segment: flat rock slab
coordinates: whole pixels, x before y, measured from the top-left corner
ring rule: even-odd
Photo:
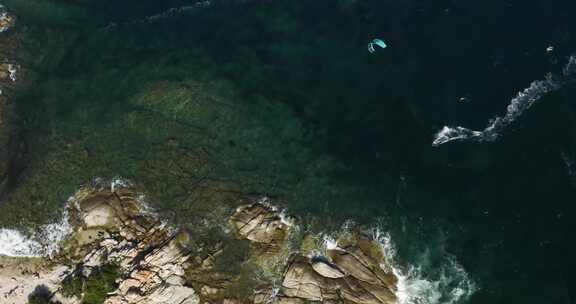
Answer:
[[[51,268],[46,267],[40,259],[36,258],[16,258],[0,257],[0,303],[7,304],[24,304],[28,303],[28,296],[34,291],[37,286],[43,285],[47,287],[51,292],[55,292],[59,287],[61,281],[65,276],[70,268],[61,265]],[[64,298],[57,294],[53,298],[64,304],[75,304],[75,300]]]

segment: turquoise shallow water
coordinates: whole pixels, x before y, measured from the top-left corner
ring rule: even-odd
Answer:
[[[165,99],[151,106],[133,101],[151,81],[179,82],[178,88],[197,88],[186,78],[227,79],[238,89],[237,97],[251,105],[234,108],[243,123],[250,116],[250,123],[225,124],[210,131],[219,136],[232,128],[252,130],[254,135],[238,134],[218,138],[214,150],[235,156],[212,173],[217,176],[236,174],[243,180],[269,181],[242,184],[243,188],[284,198],[289,193],[298,193],[285,200],[291,212],[353,220],[374,224],[380,217],[396,242],[399,264],[419,266],[430,281],[420,283],[420,290],[439,290],[429,282],[440,282],[449,294],[462,281],[460,269],[464,269],[481,288],[469,299],[469,303],[573,303],[574,280],[570,274],[574,266],[570,233],[574,227],[574,87],[569,84],[539,99],[510,125],[496,142],[452,142],[433,148],[434,135],[445,125],[483,130],[491,119],[505,114],[507,106],[516,94],[551,72],[558,76],[576,47],[571,2],[518,1],[473,3],[401,1],[213,1],[211,5],[191,1],[99,2],[4,1],[19,17],[20,29],[28,40],[18,58],[22,65],[32,67],[35,87],[18,96],[18,121],[30,143],[31,160],[45,160],[48,143],[58,142],[46,134],[61,134],[69,142],[80,142],[82,149],[70,148],[72,154],[103,155],[94,165],[94,175],[144,177],[152,184],[159,179],[135,163],[157,157],[158,164],[171,157],[156,151],[143,153],[166,138],[190,132],[190,127],[210,121],[212,111],[201,112],[203,120],[190,119],[189,112],[200,113],[194,108]],[[55,199],[69,196],[79,184],[92,177],[76,175],[77,179],[64,177]],[[163,121],[187,123],[173,126],[168,123],[140,132],[143,119],[134,112],[163,116]],[[389,47],[370,53],[366,45],[375,38],[384,38]],[[308,166],[311,162],[329,170],[321,178]],[[158,193],[180,193],[163,184]],[[308,172],[314,172],[302,185],[292,187]],[[437,303],[449,303],[446,297],[430,295]],[[217,110],[215,116],[227,118],[230,112]],[[317,155],[329,156],[332,160],[320,163]],[[177,90],[171,86],[158,86],[160,91]],[[150,165],[150,170],[160,172],[164,166]],[[170,197],[164,197],[167,210],[172,208]],[[264,97],[272,102],[258,104]]]

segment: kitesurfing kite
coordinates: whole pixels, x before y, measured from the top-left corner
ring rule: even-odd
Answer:
[[[374,53],[375,51],[375,50],[374,46],[378,46],[382,48],[383,49],[387,47],[386,43],[383,40],[379,39],[374,39],[368,43],[368,50],[370,53]]]

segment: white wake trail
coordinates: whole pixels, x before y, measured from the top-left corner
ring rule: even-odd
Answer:
[[[437,146],[454,141],[460,141],[469,140],[481,142],[488,142],[495,141],[513,122],[533,105],[537,101],[549,93],[556,91],[568,84],[576,82],[576,55],[571,55],[560,76],[550,74],[546,75],[544,80],[533,81],[529,87],[518,93],[516,97],[512,99],[505,114],[490,121],[487,127],[481,131],[476,131],[463,127],[458,126],[454,127],[450,126],[444,126],[435,136],[432,145]]]

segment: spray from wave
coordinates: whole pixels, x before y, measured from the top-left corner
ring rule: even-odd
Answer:
[[[399,262],[398,252],[390,234],[382,231],[379,227],[372,230],[372,237],[379,242],[390,266],[393,272],[398,278],[398,283],[396,295],[400,304],[456,304],[464,302],[479,289],[477,285],[470,277],[463,267],[459,264],[454,256],[444,252],[444,259],[439,265],[427,270],[425,265],[429,265],[429,256],[427,251],[422,252],[420,256],[418,256],[414,265],[401,265]]]
[[[423,266],[429,264],[427,260],[429,259],[425,251],[418,259],[420,261],[415,265],[409,265],[403,266],[398,263],[397,250],[389,233],[382,233],[377,229],[375,229],[375,237],[379,242],[388,259],[393,272],[398,278],[398,283],[396,295],[400,304],[452,304],[463,303],[479,289],[476,283],[471,279],[466,271],[457,261],[453,255],[446,254],[443,262],[431,272]]]
[[[59,220],[55,222],[43,225],[34,231],[29,233],[24,233],[20,230],[4,228],[0,228],[0,255],[15,257],[35,257],[52,256],[59,250],[61,243],[72,231],[72,227],[69,221],[69,215],[68,208],[65,207]],[[110,188],[112,192],[117,188],[125,187],[130,184],[129,181],[119,178],[113,178],[110,183]],[[67,201],[66,206],[77,206],[78,202],[76,196],[71,196]],[[103,183],[103,179],[95,178],[93,184]]]
[[[50,257],[57,253],[62,243],[72,232],[73,228],[69,220],[69,208],[80,210],[77,193],[68,199],[61,216],[59,220],[49,224],[43,225],[33,231],[26,233],[16,229],[0,228],[0,256],[19,257]],[[99,189],[103,190],[107,186],[112,193],[121,188],[133,187],[132,183],[128,180],[121,177],[116,177],[110,180],[97,177],[91,181],[90,186],[94,189]],[[156,211],[152,209],[146,201],[144,194],[137,192],[137,199],[142,202],[142,212],[156,216]],[[163,229],[170,229],[167,222],[162,220],[159,226]]]
[[[398,279],[396,295],[399,304],[457,304],[464,303],[479,289],[478,285],[458,262],[454,256],[442,251],[443,260],[439,263],[431,263],[430,251],[425,250],[412,259],[412,263],[400,262],[399,252],[390,234],[378,225],[369,231],[372,239],[378,242],[385,257],[385,263],[379,266],[384,270],[392,271]],[[338,233],[333,234],[325,234],[321,236],[322,244],[322,251],[338,248],[337,236],[346,233],[354,224],[350,222],[346,222]]]
[[[544,80],[533,81],[529,87],[518,93],[516,97],[512,99],[505,114],[490,121],[487,127],[481,131],[476,131],[463,127],[458,127],[444,126],[435,136],[432,145],[437,146],[454,141],[470,140],[479,142],[494,141],[520,116],[526,111],[537,101],[549,93],[556,91],[568,84],[576,82],[576,55],[571,55],[566,65],[559,76],[547,74]]]
[[[27,235],[18,230],[4,228],[0,229],[0,255],[15,257],[34,257],[51,256],[56,253],[62,240],[71,232],[72,228],[68,221],[68,212],[65,210],[60,220],[54,223],[47,224],[40,227],[37,232]]]

